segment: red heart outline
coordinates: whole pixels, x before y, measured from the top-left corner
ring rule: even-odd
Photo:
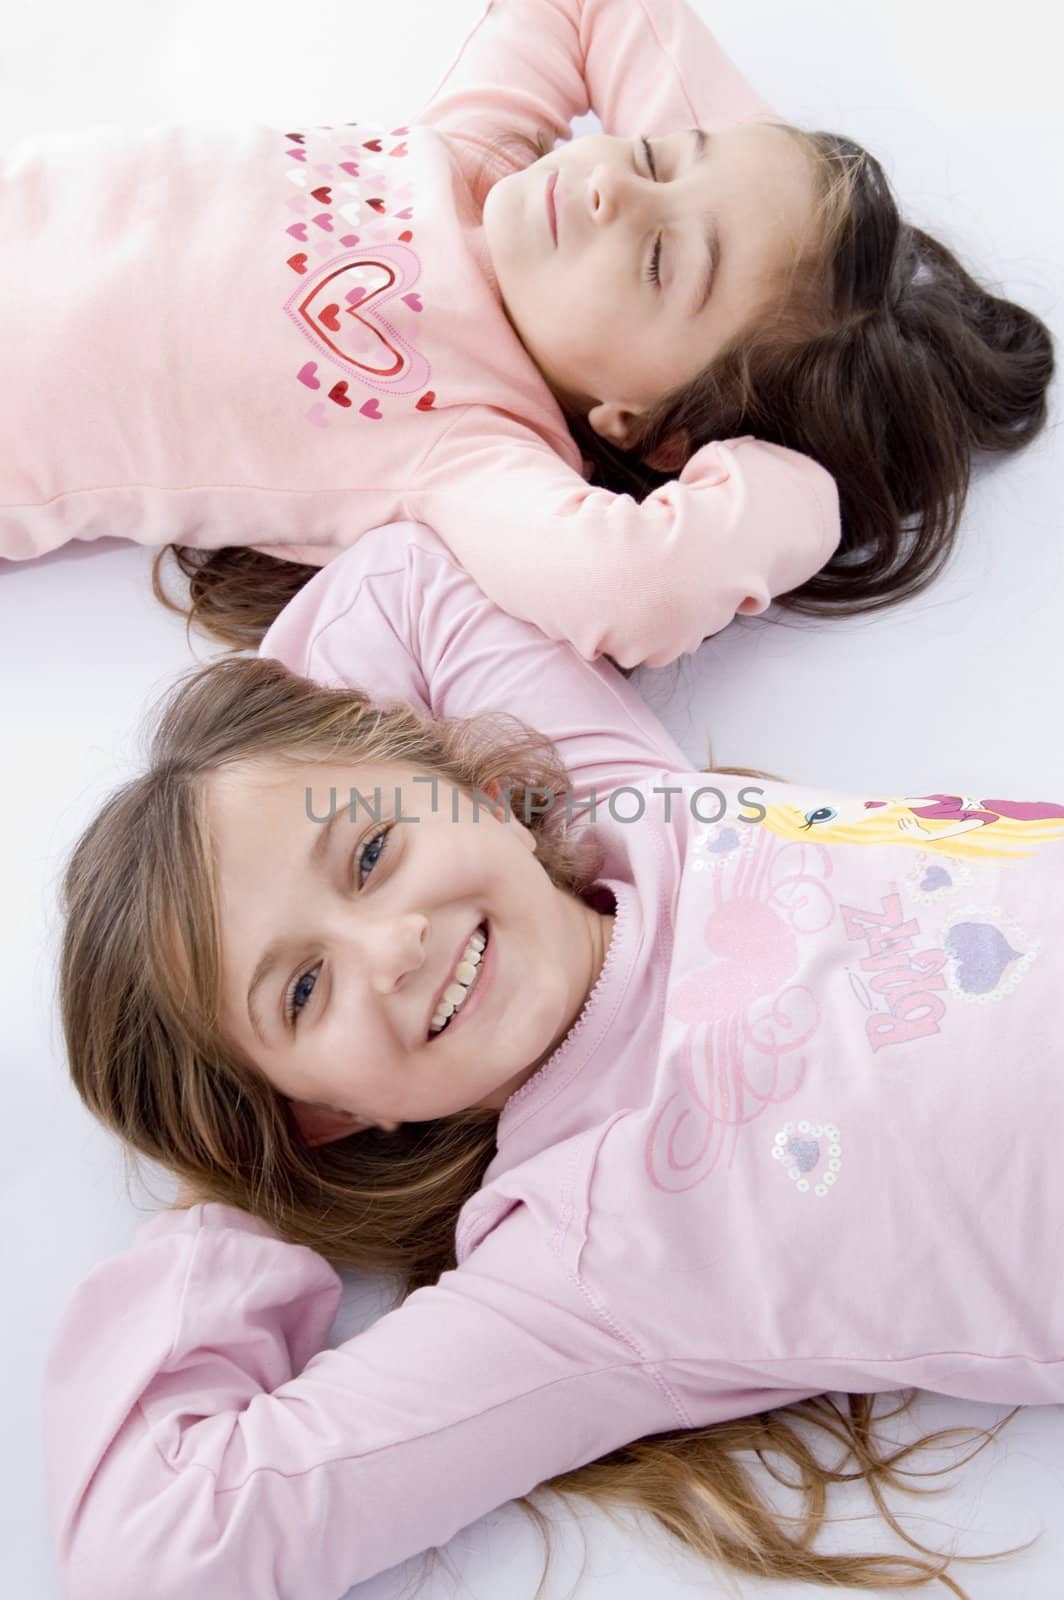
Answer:
[[[420,263],[412,253],[399,244],[382,244],[337,262],[287,299],[286,309],[318,349],[338,361],[351,375],[387,385],[399,395],[423,391],[432,373],[428,363],[417,347],[409,344],[380,312],[388,300],[411,289],[420,275]],[[362,359],[344,346],[345,315],[350,317],[375,344],[371,360]],[[354,273],[363,268],[375,268],[382,280],[357,300],[357,305],[343,304],[355,292],[346,288]]]

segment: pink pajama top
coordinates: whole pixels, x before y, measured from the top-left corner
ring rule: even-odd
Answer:
[[[1059,1016],[1064,807],[1032,796],[1018,812],[976,796],[924,796],[848,795],[696,771],[625,677],[494,605],[431,529],[406,523],[371,530],[309,582],[271,628],[262,651],[322,684],[357,687],[445,719],[505,709],[552,737],[571,774],[573,815],[598,831],[606,853],[597,886],[617,917],[603,968],[567,1038],[501,1109],[494,1160],[457,1219],[456,1266],[354,1337],[329,1347],[342,1281],[325,1259],[226,1204],[167,1211],[138,1226],[127,1249],[96,1266],[73,1295],[50,1346],[45,1393],[48,1490],[59,1570],[67,1599],[331,1600],[549,1479],[651,1433],[709,1425],[827,1391],[877,1392],[912,1386],[1004,1404],[1064,1402],[1064,1166],[1058,1157],[1064,1105]]]
[[[340,126],[219,128],[163,125],[130,131],[110,124],[56,136],[26,136],[0,153],[0,305],[6,308],[0,400],[0,557],[28,559],[72,541],[116,535],[148,545],[243,546],[322,566],[379,524],[406,519],[428,522],[494,603],[592,658],[605,651],[623,666],[668,664],[742,613],[757,613],[826,565],[841,535],[835,481],[811,458],[749,436],[708,443],[644,501],[588,485],[586,467],[555,399],[505,314],[474,195],[482,168],[500,178],[531,163],[502,137],[568,139],[571,120],[594,109],[608,134],[628,139],[779,117],[755,93],[684,0],[491,0],[423,112],[385,127],[356,119]]]

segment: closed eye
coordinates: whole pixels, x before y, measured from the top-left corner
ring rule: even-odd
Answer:
[[[692,322],[699,317],[706,306],[720,270],[721,260],[721,247],[717,219],[707,212],[700,221],[705,251],[704,261],[696,282],[695,291],[688,304],[687,315]],[[711,135],[701,128],[691,128],[690,133],[694,143],[690,165],[692,167],[705,158],[711,144]],[[651,283],[660,288],[661,235],[659,233],[651,261],[644,275]],[[647,166],[654,182],[660,181],[651,142],[644,136],[639,136]]]
[[[656,241],[649,266],[645,275],[648,280],[656,286],[660,286],[661,235],[659,234]],[[645,136],[640,136],[640,141],[642,145],[649,170],[654,181],[658,181],[656,164],[650,142]]]

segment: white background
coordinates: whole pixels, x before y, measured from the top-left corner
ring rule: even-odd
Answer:
[[[136,733],[144,711],[178,671],[214,652],[150,597],[151,551],[108,539],[23,564],[0,563],[0,647],[5,698],[0,873],[3,890],[0,1053],[6,1133],[2,1166],[4,1319],[0,1531],[5,1593],[42,1600],[58,1595],[44,1510],[39,1408],[41,1371],[51,1333],[74,1285],[171,1195],[169,1179],[127,1192],[117,1147],[88,1118],[67,1083],[54,1002],[55,889],[66,853],[107,792],[140,761]],[[793,780],[880,794],[938,790],[1064,797],[1064,747],[1061,740],[1061,448],[1055,390],[1051,428],[1027,452],[979,471],[949,572],[917,600],[865,620],[735,625],[675,668],[639,675],[642,688],[698,766],[711,734],[718,763],[764,766]],[[849,134],[880,157],[910,218],[945,240],[979,276],[1043,316],[1059,336],[1064,234],[1059,56],[1042,4],[951,0],[858,7],[840,0],[749,0],[731,5],[694,4],[762,94],[792,121]],[[304,5],[188,0],[183,4],[7,0],[0,43],[0,131],[5,149],[22,134],[107,123],[405,121],[423,105],[481,10],[480,0],[398,0],[378,9],[361,0]],[[953,1569],[974,1600],[1064,1593],[1064,1413],[1054,1407],[1025,1410],[939,1501],[895,1501],[915,1535],[948,1549],[954,1528],[967,1553],[995,1550],[1047,1529],[1034,1551],[994,1567]],[[577,1591],[582,1596],[703,1596],[727,1592],[710,1570],[578,1507],[590,1554]],[[472,1596],[532,1596],[541,1571],[539,1540],[511,1506],[487,1516],[447,1547]],[[574,1521],[557,1516],[547,1600],[569,1593],[584,1554]],[[921,1399],[918,1427],[994,1422],[1000,1409]],[[899,1548],[874,1517],[829,1531],[824,1548]],[[351,1282],[333,1340],[350,1334],[376,1311],[371,1284]],[[400,1567],[356,1591],[375,1600],[397,1597],[410,1573]],[[742,1593],[776,1599],[823,1592],[743,1580]],[[421,1594],[457,1593],[443,1574]],[[870,1512],[868,1501],[839,1497],[836,1508]]]

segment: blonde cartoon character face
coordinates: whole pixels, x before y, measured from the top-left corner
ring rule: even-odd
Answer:
[[[850,794],[833,794],[783,786],[762,791],[763,825],[778,835],[794,841],[814,840],[832,844],[902,844],[957,855],[1003,856],[1026,854],[1041,843],[1064,836],[1064,806],[1054,801],[988,799],[953,792],[870,799]]]
[[[805,789],[789,785],[784,788],[765,787],[762,802],[766,808],[764,823],[772,831],[796,840],[817,839],[826,842],[855,842],[872,838],[895,841],[904,836],[906,823],[911,816],[905,799],[868,800],[858,794],[826,792],[822,789]]]

